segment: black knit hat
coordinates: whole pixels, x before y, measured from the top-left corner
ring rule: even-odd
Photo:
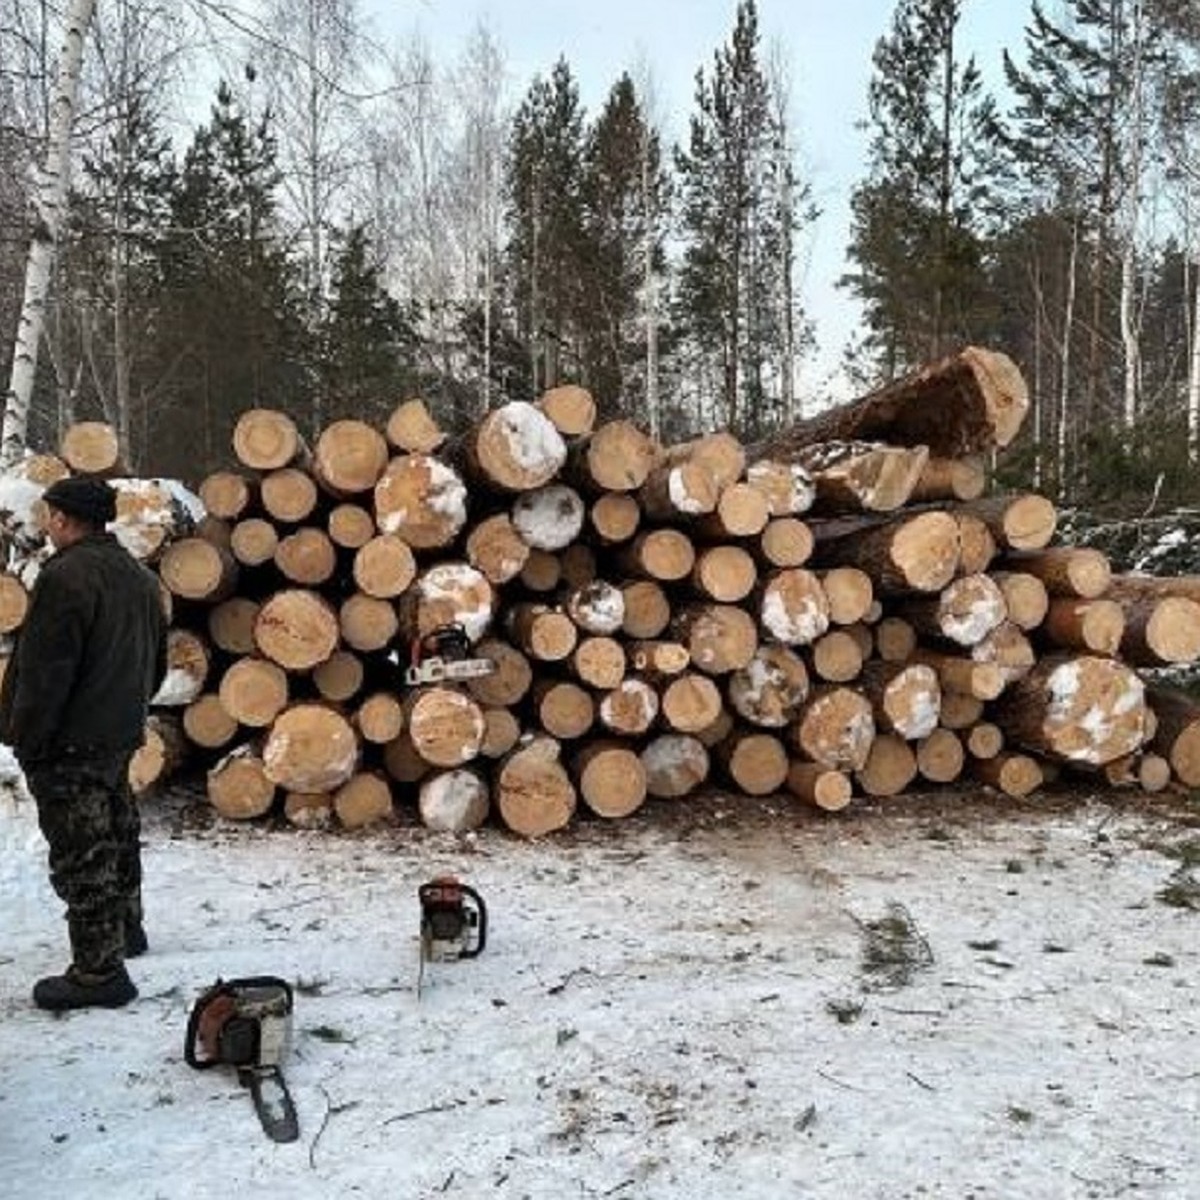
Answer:
[[[81,477],[67,477],[56,482],[46,489],[42,498],[47,505],[65,514],[86,522],[97,528],[102,528],[116,517],[116,493],[104,480]]]

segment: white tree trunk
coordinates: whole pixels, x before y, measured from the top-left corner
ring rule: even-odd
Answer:
[[[26,445],[28,418],[46,312],[46,301],[68,195],[71,131],[76,107],[85,40],[94,14],[96,0],[71,0],[52,102],[45,163],[37,179],[33,199],[36,223],[30,246],[23,299],[14,347],[12,366],[0,437],[0,461],[8,465],[19,457]]]
[[[1200,287],[1196,287],[1192,322],[1187,406],[1188,420],[1188,462],[1194,466],[1200,459]],[[1196,258],[1197,266],[1200,270],[1200,248],[1198,248]]]
[[[1120,325],[1124,356],[1123,425],[1127,429],[1132,429],[1138,418],[1141,369],[1140,346],[1140,321],[1136,301],[1136,256],[1141,200],[1142,173],[1144,152],[1144,95],[1145,87],[1143,53],[1144,19],[1142,4],[1137,2],[1132,15],[1134,46],[1131,86],[1133,110],[1126,150],[1126,166],[1129,176],[1125,201],[1126,215],[1122,256],[1122,275],[1120,299]]]
[[[1071,341],[1073,337],[1078,268],[1078,223],[1073,223],[1062,340],[1060,391],[1057,436],[1057,474],[1059,499],[1065,499],[1067,494],[1068,421],[1071,374]]]

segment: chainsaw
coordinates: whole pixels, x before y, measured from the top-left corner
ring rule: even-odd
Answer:
[[[250,1090],[255,1109],[266,1134],[276,1142],[290,1142],[299,1139],[298,1116],[279,1067],[291,1044],[293,993],[290,984],[276,977],[262,976],[224,981],[220,979],[199,997],[188,1019],[184,1058],[191,1067],[202,1070],[225,1064],[236,1068],[239,1082]]]
[[[497,667],[493,660],[481,657],[471,657],[471,644],[462,624],[450,624],[439,628],[424,636],[413,639],[410,649],[410,660],[405,675],[405,685],[414,686],[479,678],[493,674]]]
[[[420,964],[417,987],[418,999],[421,992],[426,962],[444,962],[476,958],[485,947],[487,935],[487,908],[479,892],[452,876],[438,876],[417,888],[421,911],[420,940]]]

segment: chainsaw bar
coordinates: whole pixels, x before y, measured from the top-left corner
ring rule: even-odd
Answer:
[[[419,665],[408,667],[405,674],[405,684],[411,686],[485,677],[495,672],[495,664],[491,659],[479,658],[450,661],[439,659],[429,659]]]
[[[239,1070],[239,1079],[250,1091],[253,1103],[263,1129],[269,1138],[278,1143],[285,1143],[299,1140],[299,1130],[297,1114],[285,1081],[277,1066],[256,1068],[243,1068]]]

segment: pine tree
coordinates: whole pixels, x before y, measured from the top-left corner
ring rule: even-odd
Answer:
[[[842,281],[864,304],[870,334],[866,346],[887,378],[979,335],[986,322],[984,266],[986,224],[984,202],[995,144],[989,134],[994,122],[994,103],[985,94],[974,58],[963,59],[958,43],[963,0],[899,0],[889,34],[877,43],[869,92],[871,143],[869,176],[852,194],[852,238],[848,254],[856,266]]]

